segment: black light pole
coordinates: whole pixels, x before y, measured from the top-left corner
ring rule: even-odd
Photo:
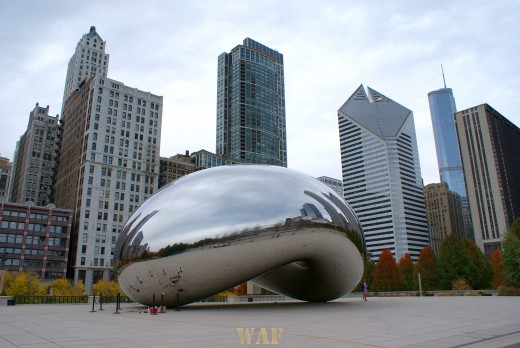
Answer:
[[[95,302],[96,296],[94,291],[92,299],[92,310],[89,312],[96,312],[95,307]]]

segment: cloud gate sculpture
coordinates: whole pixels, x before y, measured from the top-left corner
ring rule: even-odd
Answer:
[[[248,281],[280,294],[304,301],[329,301],[340,297],[353,290],[362,276],[365,244],[358,219],[340,196],[323,183],[307,175],[282,167],[258,165],[216,167],[193,173],[181,178],[162,189],[142,204],[126,223],[115,247],[115,268],[121,288],[130,298],[142,304],[152,305],[154,296],[158,305],[161,296],[166,306],[183,305],[203,299]]]

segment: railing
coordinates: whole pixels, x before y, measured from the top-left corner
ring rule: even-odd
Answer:
[[[497,296],[497,290],[437,290],[435,291],[423,291],[423,296]],[[386,291],[384,292],[369,292],[367,296],[374,297],[409,297],[420,296],[420,291]],[[361,297],[362,293],[358,292],[354,292],[343,296],[346,297]]]
[[[68,303],[88,303],[88,295],[83,295],[81,296],[13,296],[13,301],[14,299],[16,304],[45,304]]]
[[[85,303],[89,303],[89,295],[82,295],[80,296],[13,296],[12,299],[15,300],[15,304],[62,304]],[[100,297],[96,296],[96,304],[101,300],[102,303],[116,303],[116,296],[102,296]],[[126,296],[120,296],[120,303],[130,303],[135,302]]]

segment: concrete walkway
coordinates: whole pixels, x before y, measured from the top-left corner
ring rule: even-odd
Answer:
[[[165,314],[153,315],[144,312],[146,308],[135,305],[123,304],[120,316],[115,314],[115,304],[104,305],[104,310],[91,313],[91,306],[84,304],[21,305],[0,307],[0,347],[208,347],[241,347],[249,345],[255,346],[273,344],[283,347],[520,347],[520,297],[489,297],[467,296],[463,297],[430,297],[370,298],[366,303],[359,298],[346,298],[327,303],[286,302],[280,303],[208,304],[194,304],[183,307],[180,311],[168,310]]]

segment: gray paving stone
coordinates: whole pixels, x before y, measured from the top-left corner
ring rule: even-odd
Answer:
[[[114,316],[115,305],[105,304],[105,310],[91,313],[89,305],[19,305],[0,308],[0,348],[23,347],[113,347],[118,348],[153,347],[242,347],[236,328],[256,328],[250,343],[255,347],[260,328],[267,328],[270,340],[270,328],[283,328],[279,343],[280,347],[467,347],[508,347],[520,343],[520,297],[480,297],[370,298],[366,303],[352,296],[328,303],[285,302],[275,303],[195,304],[183,307],[181,311],[169,310],[165,313],[155,316],[146,313],[144,308],[137,305],[123,304],[122,314]]]

